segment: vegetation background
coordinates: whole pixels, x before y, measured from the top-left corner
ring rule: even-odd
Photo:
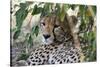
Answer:
[[[54,10],[56,15],[59,16],[61,21],[63,21],[65,14],[65,13],[69,11],[69,15],[70,13],[72,14],[73,12],[75,16],[77,12],[77,15],[81,17],[80,22],[81,20],[81,23],[79,29],[78,35],[80,39],[81,40],[79,41],[84,43],[82,47],[81,47],[83,51],[83,52],[85,55],[85,62],[96,61],[96,6],[90,5],[71,4],[67,4],[53,3],[36,2],[28,1],[23,2],[15,0],[12,0],[11,3],[11,26],[10,30],[11,34],[10,36],[11,40],[11,62],[12,60],[11,64],[14,65],[15,65],[17,61],[22,60],[26,60],[27,58],[30,54],[33,49],[42,44],[42,38],[41,31],[39,27],[39,21],[40,17],[42,17],[48,14],[49,15],[51,15],[52,10]],[[77,6],[79,9],[80,10],[76,10]]]

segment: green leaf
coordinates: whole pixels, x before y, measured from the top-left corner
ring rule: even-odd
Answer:
[[[70,5],[71,9],[74,10],[75,10],[76,5],[72,5],[74,4]]]
[[[35,5],[33,10],[32,15],[34,15],[37,9],[37,5]]]
[[[10,28],[11,33],[12,32],[14,32],[18,29],[16,28],[12,28],[14,29]]]
[[[15,14],[16,18],[16,22],[17,30],[15,33],[13,38],[16,39],[17,39],[20,33],[20,30],[24,20],[27,16],[28,12],[28,10],[26,10],[27,5],[24,3],[20,3],[20,8]]]
[[[27,3],[20,3],[20,7],[21,9],[25,9],[27,7]]]
[[[38,36],[39,31],[39,27],[37,25],[35,28],[35,35]]]
[[[94,12],[94,13],[96,16],[97,8],[96,6],[92,6],[92,8]]]
[[[17,39],[20,34],[20,30],[17,30],[14,34],[13,39]]]
[[[63,23],[64,20],[65,14],[64,6],[62,6],[62,7],[59,14],[60,19]]]
[[[80,13],[82,17],[84,14],[85,14],[87,6],[83,5],[79,5]]]
[[[34,26],[33,28],[32,26],[32,35],[36,34],[34,35],[38,36],[39,31],[39,27],[38,26]]]
[[[67,9],[68,11],[69,6],[67,4],[63,4],[60,10],[59,16],[61,21],[63,22],[66,14]]]
[[[31,46],[33,42],[32,36],[30,34],[28,41],[28,42]]]
[[[28,14],[28,10],[26,9],[28,5],[26,4],[28,3],[20,3],[20,9],[15,13],[16,19],[16,23],[17,29],[20,29],[22,25],[24,20],[27,16]]]
[[[28,60],[26,59],[30,56],[28,54],[22,53],[19,57],[17,61],[20,60]]]
[[[62,10],[62,13],[60,15],[60,19],[63,23],[65,16],[65,14]]]
[[[81,24],[79,29],[81,30],[79,31],[84,31],[86,27],[86,24],[84,20],[83,21],[83,17],[81,20]]]
[[[50,15],[50,9],[52,8],[50,8],[52,5],[52,3],[45,3],[43,8],[41,16],[45,16]]]
[[[32,29],[32,35],[34,35],[35,31],[35,26],[33,26]]]
[[[40,5],[44,4],[44,2],[41,2],[37,5],[41,6]]]
[[[96,40],[94,40],[92,46],[93,51],[96,51]]]
[[[32,13],[33,16],[42,12],[43,8],[42,10],[42,7],[37,7],[39,6],[35,5]]]
[[[15,16],[16,14],[16,24],[17,28],[19,28],[20,29],[24,20],[27,16],[28,12],[28,10],[22,9],[21,8],[16,12]]]
[[[25,37],[26,41],[29,37],[30,35],[30,33],[27,33]]]
[[[57,3],[55,7],[57,9],[56,12],[57,17],[58,16],[60,12],[60,4]]]

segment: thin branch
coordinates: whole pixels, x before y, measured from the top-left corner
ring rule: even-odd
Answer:
[[[80,50],[81,50],[80,45],[80,43],[77,32],[73,31],[75,30],[75,26],[73,20],[74,19],[70,16],[65,17],[70,21],[68,22],[71,32],[71,34],[73,38],[75,45],[74,46]]]

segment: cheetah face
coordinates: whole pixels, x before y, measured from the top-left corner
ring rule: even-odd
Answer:
[[[41,17],[40,24],[40,25],[43,37],[43,42],[46,44],[51,44],[53,42],[54,38],[53,31],[54,25],[53,21],[54,21],[52,18],[48,17],[43,17],[42,19]]]
[[[53,16],[47,16],[42,18],[41,17],[40,24],[40,25],[43,37],[43,42],[46,44],[50,44],[57,40],[58,41],[62,41],[63,40],[65,36],[64,35],[64,30],[62,28],[60,23],[58,19]]]

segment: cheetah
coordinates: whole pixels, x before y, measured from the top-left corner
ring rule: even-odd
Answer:
[[[57,16],[53,15],[51,16],[44,16],[44,17],[40,19],[40,27],[44,38],[43,41],[46,44],[44,44],[40,46],[34,50],[26,61],[27,63],[27,65],[39,65],[54,64],[61,64],[70,63],[74,63],[83,62],[83,58],[84,60],[82,52],[73,45],[74,43],[72,37],[70,33],[70,28],[67,24],[66,22],[68,22],[68,20],[66,20],[62,22],[61,22]]]

